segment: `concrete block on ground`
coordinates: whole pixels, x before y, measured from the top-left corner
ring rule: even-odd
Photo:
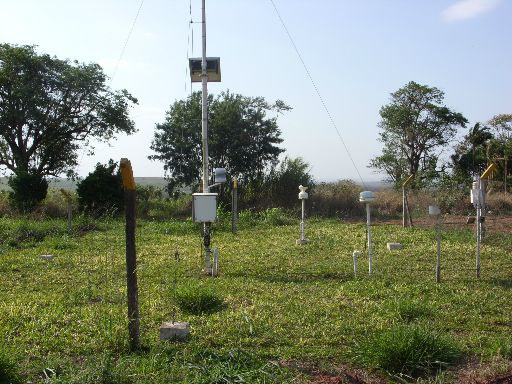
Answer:
[[[402,249],[402,244],[398,243],[387,243],[387,249],[390,251],[394,250],[398,250]]]
[[[187,339],[190,333],[190,326],[188,322],[165,322],[159,327],[160,340],[170,340],[183,341]]]
[[[44,260],[53,260],[54,256],[50,254],[46,254],[48,255],[40,255],[40,258]]]

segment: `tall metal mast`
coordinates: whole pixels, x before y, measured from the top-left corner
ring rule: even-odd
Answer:
[[[209,179],[208,172],[208,139],[207,135],[208,125],[207,117],[208,119],[207,90],[208,76],[207,72],[206,49],[206,27],[205,4],[205,0],[202,0],[202,72],[201,76],[202,82],[202,193],[209,193],[208,180]]]

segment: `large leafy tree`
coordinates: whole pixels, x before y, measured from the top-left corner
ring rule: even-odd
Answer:
[[[272,104],[261,97],[249,97],[227,91],[216,96],[208,95],[208,129],[209,167],[225,167],[230,174],[246,182],[263,177],[266,169],[277,164],[279,154],[284,151],[278,146],[282,141],[277,123],[277,115],[291,108],[279,100]],[[195,92],[186,99],[177,101],[172,104],[163,123],[157,124],[151,148],[157,154],[149,156],[150,159],[163,161],[165,170],[169,180],[169,193],[178,185],[195,185],[199,184],[202,159],[201,148],[201,92]],[[268,117],[268,113],[274,113],[273,117]]]
[[[386,173],[391,180],[397,183],[410,174],[415,174],[418,179],[423,177],[430,180],[435,174],[440,150],[454,138],[458,127],[465,127],[467,120],[459,113],[453,111],[444,105],[444,93],[439,89],[411,81],[397,91],[391,94],[391,102],[380,109],[381,120],[379,124],[381,130],[379,139],[383,144],[383,154],[370,161],[370,166]]]
[[[59,59],[46,54],[38,54],[33,46],[19,46],[0,43],[0,168],[10,170],[16,178],[21,175],[21,180],[30,175],[41,178],[65,174],[74,175],[73,171],[78,162],[78,150],[85,145],[91,153],[90,140],[94,139],[107,142],[120,132],[129,134],[135,131],[134,123],[129,118],[128,113],[129,105],[138,101],[125,90],[112,92],[107,85],[107,78],[98,64],[86,64]]]
[[[505,192],[507,192],[507,188],[509,175],[509,165],[512,158],[512,114],[499,114],[490,119],[488,123],[495,133],[495,139],[491,140],[488,147],[488,155],[491,161],[495,161],[498,165],[498,171],[494,173],[495,179],[499,179],[503,180],[503,187]]]
[[[490,142],[495,138],[490,131],[489,127],[477,122],[469,131],[462,141],[455,146],[455,151],[451,158],[452,162],[453,174],[457,182],[470,182],[474,176],[482,173],[488,165],[488,150]]]

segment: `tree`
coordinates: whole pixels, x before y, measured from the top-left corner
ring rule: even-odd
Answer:
[[[470,182],[474,176],[482,173],[486,168],[488,164],[488,151],[489,143],[495,138],[488,127],[477,122],[469,131],[467,135],[463,139],[455,148],[455,152],[451,157],[453,171],[453,175],[458,182]]]
[[[497,164],[502,165],[496,174],[496,178],[503,177],[503,183],[504,191],[507,192],[508,164],[512,157],[512,114],[500,114],[493,117],[488,123],[492,127],[495,132],[495,139],[490,142],[488,150],[488,154],[491,161],[496,161]]]
[[[381,120],[379,124],[381,130],[379,139],[384,145],[383,154],[370,161],[370,167],[378,169],[385,172],[391,180],[397,183],[410,174],[415,174],[417,180],[423,177],[430,179],[435,175],[439,156],[438,150],[450,142],[454,137],[458,127],[465,127],[467,120],[459,113],[453,111],[443,105],[444,93],[439,89],[411,81],[397,91],[391,94],[391,103],[382,107],[380,111]]]
[[[106,84],[107,78],[99,65],[72,62],[37,53],[34,46],[18,46],[0,43],[0,168],[11,171],[16,175],[29,174],[42,179],[46,176],[74,175],[74,169],[78,162],[78,151],[81,146],[89,146],[89,153],[94,149],[90,145],[91,138],[107,142],[120,132],[130,134],[135,131],[134,123],[128,117],[129,106],[138,101],[125,90],[112,92]]]
[[[292,109],[279,100],[271,104],[261,97],[248,97],[226,91],[216,97],[208,95],[208,127],[209,167],[224,167],[231,176],[235,176],[243,182],[263,177],[265,170],[277,164],[279,154],[284,150],[276,146],[282,142],[277,122],[277,116],[267,117],[268,112],[280,113]],[[195,186],[199,185],[202,160],[201,147],[201,92],[195,92],[186,99],[174,102],[167,113],[165,121],[157,125],[151,148],[156,154],[148,157],[153,160],[164,161],[164,169],[169,179],[169,194],[178,185],[191,185]]]

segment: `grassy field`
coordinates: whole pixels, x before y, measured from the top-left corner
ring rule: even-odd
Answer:
[[[435,236],[433,230],[378,224],[372,228],[375,242],[374,274],[368,277],[366,258],[360,258],[358,278],[353,277],[352,250],[364,250],[365,226],[330,220],[311,220],[306,228],[309,245],[295,246],[299,225],[272,213],[260,219],[243,215],[239,233],[232,235],[226,223],[218,223],[212,239],[220,249],[221,275],[216,279],[201,275],[199,227],[190,222],[137,222],[137,247],[142,349],[136,353],[128,352],[124,250],[124,223],[117,219],[94,221],[82,218],[69,235],[64,221],[27,222],[22,220],[0,219],[0,382],[67,383],[352,383],[397,381],[442,382],[483,382],[512,372],[512,238],[504,234],[488,233],[482,252],[482,279],[475,278],[475,245],[471,230],[451,230],[443,235],[442,284],[435,284]],[[162,342],[157,338],[160,323],[174,319],[191,323],[191,338],[185,343]],[[215,295],[215,305],[198,314],[186,309],[178,294],[188,289],[196,294],[207,293]],[[386,251],[386,242],[402,242],[404,249],[392,252]],[[47,253],[55,256],[50,262],[39,257]]]

